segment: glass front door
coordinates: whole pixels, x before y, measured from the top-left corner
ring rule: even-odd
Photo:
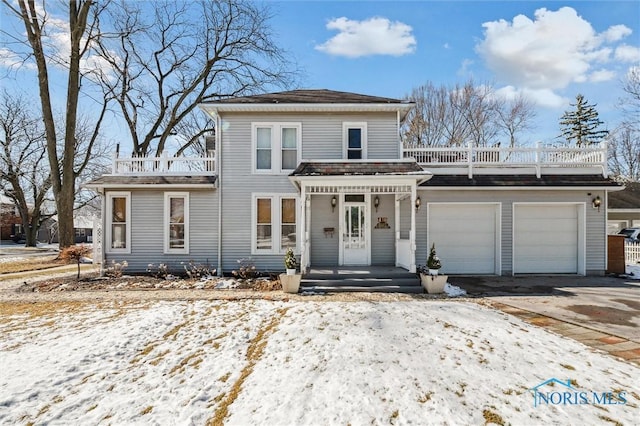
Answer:
[[[362,202],[355,203],[347,201],[344,205],[343,224],[343,265],[364,265],[368,264],[368,251],[366,235],[366,228],[367,224],[366,219],[366,204]]]

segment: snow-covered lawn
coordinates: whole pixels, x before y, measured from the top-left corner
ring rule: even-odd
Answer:
[[[32,304],[23,308],[1,305],[0,315],[0,424],[207,424],[251,425],[416,424],[484,424],[486,420],[516,424],[598,424],[617,421],[626,424],[637,424],[640,402],[640,368],[594,351],[578,343],[477,304],[457,301],[369,302],[279,302],[255,301],[179,301],[93,304],[83,303]],[[576,391],[625,393],[626,405],[542,405],[534,408],[531,389],[547,379],[571,380]],[[566,390],[557,385],[548,392]]]

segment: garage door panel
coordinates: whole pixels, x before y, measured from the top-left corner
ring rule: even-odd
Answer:
[[[429,208],[429,227],[428,231],[430,244],[435,243],[438,254],[443,263],[442,272],[450,274],[463,273],[491,274],[496,273],[496,205],[432,204]]]
[[[578,273],[578,216],[578,205],[571,204],[569,205],[518,205],[514,207],[514,273]]]

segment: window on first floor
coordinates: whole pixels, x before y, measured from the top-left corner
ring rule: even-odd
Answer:
[[[189,194],[186,192],[166,192],[165,195],[164,221],[165,237],[164,249],[165,253],[189,253]]]
[[[131,227],[131,217],[130,192],[112,192],[107,195],[107,242],[106,246],[109,253],[130,253]]]
[[[268,254],[284,254],[288,248],[297,249],[297,235],[298,231],[297,222],[297,198],[289,195],[253,195],[253,213],[254,221],[252,236],[252,253],[257,254],[263,253]]]

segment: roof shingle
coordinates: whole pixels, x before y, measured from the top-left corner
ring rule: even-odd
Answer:
[[[340,162],[302,162],[298,166],[289,176],[334,176],[357,175],[403,175],[430,174],[415,162],[391,162],[359,161],[355,162],[344,161]]]
[[[611,179],[603,177],[602,175],[542,175],[539,179],[534,175],[474,175],[471,179],[466,175],[434,175],[430,180],[421,184],[422,187],[505,187],[513,186],[518,187],[522,186],[559,187],[574,186],[579,187],[596,186],[619,187],[620,185]]]
[[[210,103],[219,104],[293,104],[378,104],[382,103],[387,104],[404,104],[409,102],[401,100],[390,98],[365,95],[354,93],[337,91],[322,89],[301,89],[296,90],[231,98],[218,100]]]

